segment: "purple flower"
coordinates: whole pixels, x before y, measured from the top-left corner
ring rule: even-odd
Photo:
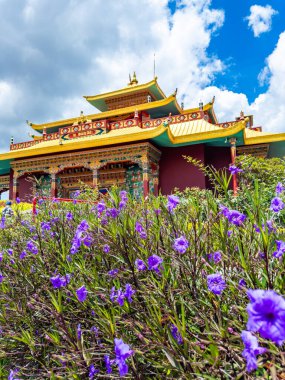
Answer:
[[[70,211],[66,213],[66,218],[69,222],[70,221],[73,219],[73,215]]]
[[[3,229],[5,228],[5,216],[2,216],[1,221],[0,228]]]
[[[132,297],[136,292],[136,290],[132,289],[132,288],[131,284],[126,284],[125,291],[124,295],[131,304],[132,300],[133,302]]]
[[[140,222],[137,221],[135,225],[135,229],[139,234],[142,239],[145,239],[147,236],[145,231],[143,227]]]
[[[227,232],[227,236],[230,237],[232,235],[233,231],[232,230],[228,230]]]
[[[24,249],[19,256],[20,259],[24,259],[27,255],[27,253]]]
[[[174,212],[173,211],[177,206],[180,202],[180,200],[178,196],[174,195],[169,195],[168,198],[167,208],[170,213]]]
[[[18,205],[21,201],[19,197],[16,198],[16,202]]]
[[[21,380],[21,379],[14,377],[17,375],[18,371],[17,369],[15,370],[10,370],[10,372],[7,380]]]
[[[79,224],[77,228],[77,232],[87,231],[89,229],[89,225],[87,221],[86,220],[82,220],[80,224]]]
[[[112,367],[113,361],[111,361],[109,355],[105,355],[104,358],[105,361],[106,371],[108,374],[112,373]]]
[[[126,205],[126,201],[122,200],[119,202],[119,207],[118,205],[119,210],[122,210]]]
[[[246,371],[250,372],[257,369],[257,361],[256,356],[264,353],[267,351],[266,348],[259,347],[257,338],[254,336],[248,331],[242,331],[241,337],[243,341],[245,348],[243,352],[242,351],[242,356],[246,359],[247,363]]]
[[[281,182],[279,182],[276,187],[275,192],[276,190],[276,194],[281,194],[285,189],[285,188]]]
[[[38,255],[38,249],[34,242],[30,240],[27,243],[26,248],[27,246],[27,250],[31,252],[31,253],[36,255],[37,253]]]
[[[283,207],[285,206],[283,202],[279,197],[276,197],[272,199],[270,209],[271,210],[275,212],[278,212],[285,208]]]
[[[238,289],[243,289],[241,288],[246,287],[246,281],[242,278],[241,280],[240,278],[238,285]]]
[[[160,257],[154,254],[148,258],[148,268],[149,270],[153,270],[157,273],[160,274],[161,265],[163,261],[164,260]]]
[[[276,232],[276,229],[273,225],[273,221],[271,220],[267,220],[266,223],[268,230],[269,233],[274,232]]]
[[[118,305],[122,307],[124,304],[125,295],[121,288],[117,291],[116,297],[117,303],[120,304]]]
[[[4,253],[0,252],[0,261],[4,260],[3,259],[3,254]]]
[[[92,244],[93,240],[91,236],[92,235],[86,234],[83,240],[82,239],[83,244],[87,247],[90,247]]]
[[[13,254],[13,250],[12,249],[8,249],[7,251],[8,255],[12,256]]]
[[[144,229],[141,223],[137,221],[136,220],[135,226],[135,230],[139,233],[142,233],[140,232],[144,231]]]
[[[106,215],[109,217],[115,218],[114,219],[118,217],[119,213],[119,211],[115,208],[108,208],[106,211]]]
[[[121,190],[119,195],[120,195],[121,200],[127,201],[128,199],[127,195],[127,191],[123,190]]]
[[[0,271],[0,283],[2,283],[4,278],[4,277]]]
[[[50,278],[50,280],[52,284],[55,289],[63,287],[62,286],[61,276],[60,275],[56,275],[56,276]]]
[[[93,364],[89,366],[89,379],[92,380],[93,380],[96,374],[99,373],[99,370],[95,368],[95,367]]]
[[[255,290],[249,290],[247,292],[250,302],[247,307],[248,317],[247,330],[254,332],[259,332],[261,337],[271,340],[277,344],[282,345],[285,338],[285,299],[272,290],[262,290],[259,289]]]
[[[97,210],[100,215],[106,208],[105,203],[102,201],[98,203],[97,206]]]
[[[76,329],[77,333],[77,336],[78,340],[81,340],[82,332],[81,328],[81,324],[78,324],[77,327],[77,331]]]
[[[112,269],[114,270],[110,270],[108,273],[109,276],[112,277],[116,277],[117,273],[118,275],[119,270],[117,269]]]
[[[253,226],[256,232],[259,233],[261,232],[260,228],[255,224],[253,224]]]
[[[161,214],[161,209],[157,208],[159,209],[154,209],[154,211],[157,216]]]
[[[218,252],[215,252],[208,254],[208,260],[214,262],[216,264],[220,262],[222,258],[221,252],[217,251]]]
[[[246,217],[245,215],[236,210],[230,210],[226,207],[220,204],[219,207],[221,211],[219,212],[228,219],[230,223],[235,225],[237,226],[241,226],[244,221],[245,221]]]
[[[128,364],[127,366],[126,361],[132,354],[133,356],[133,352],[130,348],[129,345],[124,343],[122,339],[118,339],[116,337],[114,341],[115,345],[115,349],[116,361],[115,361],[118,367],[120,376],[125,376],[128,372]]]
[[[70,282],[70,277],[72,277],[68,274],[64,276],[60,276],[58,273],[58,275],[51,277],[50,280],[52,284],[55,289],[58,289],[65,286]]]
[[[178,328],[173,323],[170,328],[171,333],[173,337],[177,342],[179,345],[183,344],[183,339],[180,333],[179,332]]]
[[[180,236],[179,238],[175,239],[173,246],[173,249],[180,253],[180,254],[184,254],[187,250],[189,246],[189,242],[188,241],[184,236]]]
[[[136,267],[139,271],[142,271],[146,269],[146,266],[143,260],[139,259],[136,259],[135,263]]]
[[[234,165],[230,165],[229,168],[230,173],[233,175],[235,175],[241,172],[243,172],[243,170]]]
[[[84,302],[86,300],[88,292],[86,288],[84,287],[86,286],[84,286],[80,287],[80,288],[76,290],[77,297],[80,302]]]
[[[112,287],[110,295],[110,299],[112,302],[117,301],[117,303],[121,306],[125,305],[124,304],[125,295],[124,294],[121,288],[118,290],[117,291],[115,287]]]
[[[273,256],[277,258],[278,258],[282,257],[285,252],[285,242],[280,240],[276,240],[277,249],[274,253],[273,251]]]
[[[107,244],[106,243],[103,247],[103,252],[105,253],[109,253],[110,251],[110,246]]]
[[[233,224],[237,226],[241,226],[245,220],[246,218],[246,216],[238,211],[234,210],[229,210],[228,213],[227,218],[231,224]]]
[[[75,199],[76,198],[80,195],[81,191],[80,190],[76,190],[73,194],[73,198]]]
[[[221,274],[217,273],[216,274],[212,274],[207,276],[207,281],[208,289],[212,292],[217,295],[220,295],[226,287],[226,283],[223,278]]]
[[[49,231],[51,228],[51,226],[49,222],[41,222],[41,226],[42,230],[47,231]]]
[[[95,327],[97,326],[92,326],[90,330],[90,331],[94,333],[97,338],[99,333],[99,328]]]

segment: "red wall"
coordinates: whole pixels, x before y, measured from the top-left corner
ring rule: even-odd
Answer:
[[[27,180],[27,177],[20,177],[18,181],[19,185],[18,187],[19,191],[19,193],[18,195],[22,202],[23,201],[31,202],[33,197],[33,186],[32,182]]]
[[[204,145],[202,144],[184,147],[171,148],[159,147],[162,153],[159,165],[160,177],[160,187],[162,194],[170,194],[175,187],[182,191],[187,187],[196,187],[205,188],[205,179],[204,174],[191,164],[190,164],[181,156],[186,155],[201,160],[204,164]]]
[[[212,165],[217,169],[228,168],[231,162],[231,158],[230,149],[229,147],[221,147],[205,146],[205,164],[208,165]],[[207,188],[211,188],[211,184],[209,182],[208,178],[206,178],[206,184]]]

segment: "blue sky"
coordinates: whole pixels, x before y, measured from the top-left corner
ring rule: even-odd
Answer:
[[[32,132],[25,122],[43,123],[60,119],[79,116],[81,109],[85,114],[97,112],[81,97],[125,87],[128,81],[129,73],[135,70],[140,83],[150,81],[153,76],[153,54],[156,53],[156,72],[160,85],[168,96],[178,88],[178,102],[184,101],[185,107],[196,107],[200,100],[206,103],[216,96],[215,110],[220,122],[232,120],[242,111],[254,115],[256,125],[262,125],[265,131],[276,132],[285,132],[285,2],[281,0],[266,1],[262,0],[178,0],[174,1],[162,0],[63,0],[59,1],[41,0],[0,0],[0,151],[8,151],[10,137],[14,136],[15,142],[31,140],[28,133]]]
[[[268,87],[259,85],[258,79],[258,75],[264,66],[266,57],[270,54],[277,43],[280,33],[284,31],[285,27],[285,2],[281,0],[259,1],[253,1],[241,0],[237,2],[224,0],[213,0],[212,5],[215,7],[224,9],[226,15],[224,24],[216,37],[212,39],[209,50],[213,54],[217,54],[221,59],[229,64],[228,70],[222,75],[218,75],[215,81],[216,86],[224,86],[233,91],[238,91],[247,94],[249,101],[252,101]],[[257,38],[255,38],[252,31],[247,25],[245,18],[249,13],[249,7],[255,4],[265,6],[269,4],[279,13],[272,18],[272,29],[268,32],[262,34]]]
[[[222,88],[224,87],[232,91],[245,93],[247,95],[249,102],[253,102],[256,97],[268,88],[268,82],[261,86],[258,80],[258,76],[265,64],[265,60],[270,54],[278,41],[280,33],[285,30],[285,1],[281,0],[260,0],[256,1],[240,0],[238,2],[231,0],[211,0],[211,7],[224,10],[225,16],[225,20],[223,25],[212,38],[208,49],[208,53],[217,56],[226,64],[227,68],[223,73],[217,74],[212,84]],[[254,37],[252,30],[248,25],[246,18],[249,14],[250,6],[257,4],[263,6],[269,5],[279,13],[272,17],[272,26],[269,32],[262,33],[258,38]],[[172,14],[174,14],[179,4],[174,0],[168,4]]]

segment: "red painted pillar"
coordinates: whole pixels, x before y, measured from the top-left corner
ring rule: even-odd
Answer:
[[[148,157],[143,157],[142,161],[143,175],[143,191],[144,197],[148,196],[149,192],[149,164]]]
[[[92,170],[93,180],[93,186],[94,188],[98,188],[98,179],[99,177],[98,170],[97,168],[93,168]]]
[[[14,171],[13,178],[13,185],[12,200],[14,200],[15,201],[18,195],[18,185],[19,185],[18,181],[18,177]]]
[[[56,197],[56,175],[55,173],[51,173],[51,197],[54,197],[52,198]]]
[[[232,138],[230,139],[231,149],[231,162],[233,166],[235,164],[236,154],[236,138]],[[237,174],[233,174],[232,178],[233,182],[233,191],[235,197],[237,194],[237,185],[238,187],[237,180]]]
[[[159,181],[158,176],[156,176],[153,178],[154,190],[154,195],[157,196],[158,196],[158,189]]]

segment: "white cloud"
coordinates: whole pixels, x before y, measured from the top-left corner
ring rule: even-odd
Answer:
[[[285,84],[284,80],[285,76],[285,67],[284,63],[285,51],[285,31],[280,36],[277,45],[271,55],[267,59],[266,69],[270,72],[269,87],[266,93],[259,95],[251,106],[251,110],[256,116],[256,120],[257,124],[263,125],[264,129],[265,130],[273,132],[285,132]]]
[[[208,49],[211,40],[224,23],[224,11],[211,8],[211,0],[176,0],[176,12],[171,16],[166,0],[84,0],[67,0],[63,2],[52,2],[48,0],[2,0],[3,6],[0,15],[0,49],[6,53],[0,55],[0,108],[1,150],[7,150],[10,137],[13,133],[17,141],[24,141],[28,139],[25,122],[26,118],[35,123],[42,123],[79,115],[82,109],[85,114],[98,112],[80,96],[94,94],[123,87],[127,84],[129,72],[136,71],[140,83],[150,80],[153,76],[153,53],[156,52],[156,73],[162,88],[169,96],[178,86],[178,100],[184,101],[185,107],[196,106],[201,98],[206,104],[215,94],[216,98],[215,108],[220,121],[232,120],[242,110],[247,113],[254,112],[258,124],[263,124],[266,130],[285,130],[285,110],[284,67],[282,58],[285,54],[285,36],[281,35],[277,46],[267,62],[259,80],[269,80],[269,88],[267,92],[259,96],[253,104],[249,104],[246,95],[215,87],[211,83],[216,74],[224,71],[226,65],[217,57],[209,54]]]
[[[12,93],[10,99],[12,105],[7,105],[9,120],[9,134],[17,134],[17,141],[26,140],[25,120],[40,123],[78,115],[82,109],[86,114],[97,111],[80,97],[122,87],[127,84],[129,72],[136,71],[140,84],[153,78],[153,53],[156,52],[156,72],[161,86],[167,94],[173,93],[178,86],[180,99],[185,93],[191,99],[199,89],[210,84],[215,75],[224,70],[222,60],[206,52],[212,37],[223,24],[225,15],[222,10],[212,9],[210,0],[177,0],[177,11],[171,16],[167,0],[104,0],[67,0],[63,2],[52,2],[48,0],[4,0],[0,15],[0,49],[6,53],[0,56],[1,73],[0,81],[14,83],[19,93],[24,94],[14,111]],[[3,136],[1,148],[7,150],[7,142],[10,136]],[[4,133],[8,134],[6,126],[2,126]]]
[[[255,37],[259,37],[262,33],[267,32],[271,30],[272,21],[272,17],[278,13],[277,11],[273,9],[270,5],[263,6],[257,5],[252,5],[250,8],[250,15],[245,19],[248,21],[248,25],[253,31]]]
[[[263,127],[263,131],[272,132],[285,132],[285,67],[284,63],[285,51],[285,31],[280,36],[277,44],[273,52],[266,60],[267,63],[262,72],[266,74],[267,81],[270,83],[267,92],[260,94],[250,105],[245,94],[224,90],[213,86],[205,88],[198,93],[195,100],[196,105],[199,99],[207,101],[215,95],[216,99],[215,107],[218,118],[224,121],[234,120],[241,110],[248,114],[254,114],[255,125]]]
[[[6,120],[16,115],[17,105],[20,99],[20,94],[18,88],[13,84],[9,82],[5,81],[0,81],[0,118]]]

